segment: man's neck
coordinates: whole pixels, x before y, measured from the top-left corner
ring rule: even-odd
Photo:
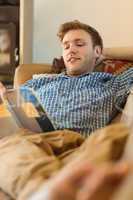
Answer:
[[[90,73],[92,73],[90,71],[82,72],[70,72],[66,71],[65,74],[70,77],[76,77]]]

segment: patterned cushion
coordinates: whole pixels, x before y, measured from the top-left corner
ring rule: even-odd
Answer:
[[[65,66],[64,61],[62,56],[59,58],[54,58],[52,64],[52,72],[55,73],[60,73],[65,70]]]
[[[116,75],[123,72],[125,70],[130,69],[128,68],[133,67],[133,61],[122,60],[112,59],[106,59],[101,62],[95,67],[94,71],[101,72],[105,72],[109,73],[116,74]],[[53,59],[52,68],[52,72],[56,73],[60,73],[60,72],[64,71],[65,67],[62,56],[61,58],[55,58]]]
[[[98,71],[110,73],[115,74],[117,74],[115,75],[119,74],[128,69],[131,67],[133,67],[133,62],[131,61],[121,60],[107,59],[103,61],[98,65],[97,65],[94,71]]]

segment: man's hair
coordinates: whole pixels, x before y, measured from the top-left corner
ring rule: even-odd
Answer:
[[[60,41],[62,41],[66,33],[71,30],[76,30],[80,29],[86,31],[91,37],[93,45],[93,47],[98,46],[102,47],[100,48],[103,49],[103,41],[100,35],[97,30],[92,27],[77,20],[75,20],[73,21],[67,22],[63,24],[59,27],[59,32],[58,30],[57,36],[59,37]]]

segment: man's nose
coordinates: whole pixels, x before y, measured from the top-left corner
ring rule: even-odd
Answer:
[[[70,52],[75,53],[77,52],[77,49],[75,45],[73,44],[71,44],[69,50]]]

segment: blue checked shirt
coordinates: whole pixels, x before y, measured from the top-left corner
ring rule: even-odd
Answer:
[[[75,77],[69,77],[63,73],[56,75],[48,74],[50,75],[45,75],[33,79],[27,82],[22,87],[32,88],[36,93],[53,124],[56,129],[69,129],[77,131],[86,136],[96,129],[103,127],[108,124],[117,113],[122,110],[124,104],[129,93],[130,88],[133,84],[133,68],[129,69],[117,76],[107,73],[99,72],[94,72],[79,76]]]

